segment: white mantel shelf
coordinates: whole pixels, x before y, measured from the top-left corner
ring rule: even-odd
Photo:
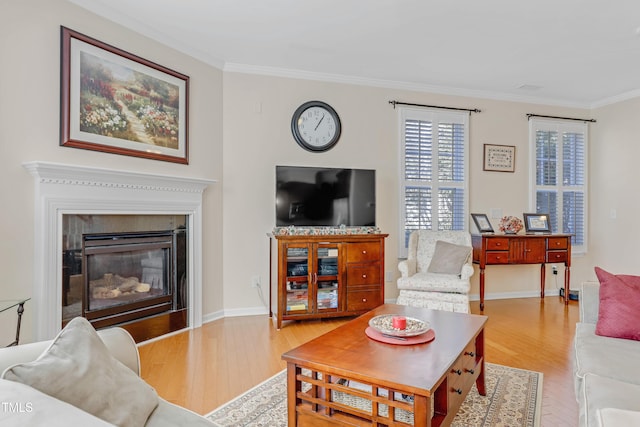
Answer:
[[[188,219],[189,243],[188,287],[189,291],[189,328],[202,326],[202,199],[205,189],[217,181],[208,179],[168,176],[164,175],[36,161],[22,163],[23,167],[35,177],[35,199],[34,260],[41,260],[34,263],[34,279],[32,300],[35,306],[35,336],[37,340],[51,339],[62,327],[62,217],[66,214],[171,214],[186,215]]]

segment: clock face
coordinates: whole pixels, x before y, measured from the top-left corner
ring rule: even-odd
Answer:
[[[318,152],[325,151],[333,147],[337,142],[340,136],[341,130],[340,120],[334,109],[327,104],[319,101],[310,101],[300,106],[293,115],[291,125],[294,138],[300,146],[310,151]]]

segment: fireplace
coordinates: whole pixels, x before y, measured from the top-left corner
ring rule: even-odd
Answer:
[[[34,276],[33,293],[35,340],[52,339],[63,326],[64,307],[83,300],[77,283],[82,284],[82,234],[88,234],[178,230],[184,228],[185,282],[180,285],[186,292],[174,291],[172,303],[177,305],[171,312],[152,315],[136,321],[125,321],[124,326],[139,341],[161,335],[175,329],[176,324],[190,329],[202,325],[202,224],[203,192],[216,180],[175,176],[36,161],[22,164],[35,178]],[[110,222],[113,217],[127,217],[131,220],[124,225],[111,226]],[[75,223],[70,223],[69,231],[65,232],[67,218],[74,218]],[[77,315],[82,315],[82,304],[76,304]],[[166,224],[165,218],[182,218]],[[101,222],[103,227],[93,227]],[[172,276],[178,271],[174,268]]]
[[[186,327],[187,296],[186,281],[186,229],[182,227],[174,230],[103,233],[82,233],[81,249],[65,249],[63,256],[63,293],[62,298],[63,326],[74,317],[80,315],[88,319],[95,328],[126,324],[131,325],[164,315],[172,316],[183,321],[173,322],[173,326],[164,332],[171,332]],[[110,216],[110,221],[91,221],[91,223],[113,223],[116,219]],[[73,218],[65,218],[64,224],[76,222]],[[66,226],[63,236],[68,237]],[[175,315],[182,312],[186,315]],[[126,222],[126,217],[120,221]]]

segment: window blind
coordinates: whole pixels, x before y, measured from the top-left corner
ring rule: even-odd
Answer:
[[[417,229],[462,230],[466,229],[468,198],[467,189],[468,147],[468,115],[457,113],[430,112],[401,109],[401,167],[403,174],[400,205],[402,217],[400,235],[404,237],[400,245],[400,257],[406,256],[406,250],[410,233]]]

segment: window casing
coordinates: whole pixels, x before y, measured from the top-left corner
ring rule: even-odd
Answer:
[[[586,217],[587,213],[587,161],[588,127],[586,123],[578,123],[537,119],[530,119],[531,172],[531,205],[536,213],[549,213],[552,232],[572,234],[572,253],[586,253],[587,241]]]
[[[407,257],[407,248],[410,232],[420,229],[441,230],[467,230],[468,205],[468,113],[446,112],[400,108],[401,172],[400,207],[399,258]]]

